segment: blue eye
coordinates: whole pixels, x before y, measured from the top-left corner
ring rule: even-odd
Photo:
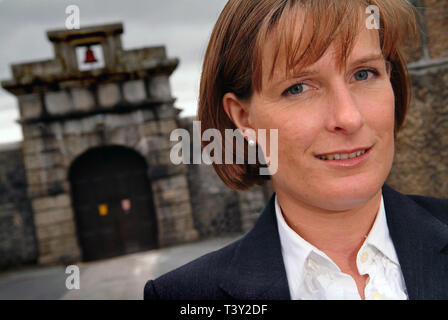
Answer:
[[[373,71],[369,70],[361,70],[354,74],[355,80],[360,81],[364,81],[368,79],[369,77],[369,73],[374,73]]]
[[[288,94],[295,95],[303,93],[304,89],[303,88],[303,84],[299,83],[294,85],[288,89],[287,89],[285,93]]]

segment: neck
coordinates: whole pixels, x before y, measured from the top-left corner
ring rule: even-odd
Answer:
[[[345,260],[352,260],[362,245],[374,222],[380,205],[381,197],[381,188],[378,193],[360,207],[342,211],[329,211],[307,205],[296,199],[281,193],[277,194],[279,204],[281,208],[285,220],[292,229],[304,239],[331,257],[345,257]]]

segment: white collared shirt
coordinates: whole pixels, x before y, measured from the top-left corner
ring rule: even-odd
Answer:
[[[275,208],[283,256],[291,298],[295,300],[336,300],[340,299],[357,300],[361,299],[355,281],[350,275],[343,273],[337,265],[324,253],[305,240],[289,227],[284,218],[276,196],[275,201]],[[394,299],[403,300],[408,299],[404,280],[398,259],[393,243],[390,237],[386,219],[383,198],[381,198],[381,205],[373,226],[369,234],[358,252],[356,263],[360,275],[368,274],[369,278],[364,292],[366,300],[379,299]]]

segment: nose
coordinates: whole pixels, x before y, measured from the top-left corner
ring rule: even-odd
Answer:
[[[356,101],[346,83],[334,84],[329,97],[329,105],[327,126],[327,130],[337,133],[342,133],[347,135],[352,134],[359,130],[364,125],[364,119],[360,111]]]

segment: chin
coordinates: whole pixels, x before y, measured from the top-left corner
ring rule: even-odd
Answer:
[[[320,190],[318,193],[321,200],[321,207],[324,209],[334,211],[340,211],[352,209],[360,207],[377,195],[383,185],[384,181],[376,179],[368,180],[359,180],[355,182],[340,183],[334,186],[326,186],[325,191]]]
[[[361,193],[349,195],[345,194],[344,196],[335,198],[329,198],[320,208],[331,211],[342,211],[349,210],[361,207],[365,204],[376,195],[378,194],[379,190],[378,190],[372,194],[373,193],[365,193],[361,194]]]

